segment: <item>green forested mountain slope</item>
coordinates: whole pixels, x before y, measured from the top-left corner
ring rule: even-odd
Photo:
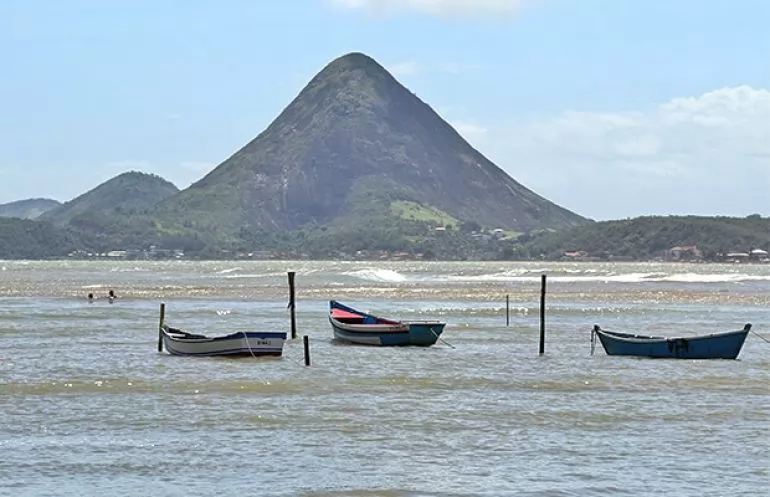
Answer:
[[[8,218],[0,218],[0,259],[38,259],[66,257],[72,251],[85,248],[86,244],[76,235],[64,228],[60,228],[46,222]]]

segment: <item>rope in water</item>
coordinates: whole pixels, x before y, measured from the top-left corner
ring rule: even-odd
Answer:
[[[430,331],[436,336],[437,340],[438,340],[454,349],[456,349],[456,347],[451,344],[447,342],[443,339],[434,331],[433,327],[429,327]]]
[[[244,337],[244,341],[248,349],[252,356],[252,357],[257,358],[257,357],[254,353],[249,343],[248,337],[245,331],[241,331]]]
[[[758,337],[764,341],[768,343],[770,343],[770,340],[769,340],[761,335],[755,332],[756,331],[751,331],[752,334]]]

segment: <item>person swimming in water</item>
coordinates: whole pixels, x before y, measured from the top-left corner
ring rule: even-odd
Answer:
[[[109,290],[108,295],[108,301],[111,305],[117,297],[116,296],[113,290]]]
[[[89,293],[87,297],[89,303],[93,303],[94,299],[94,297],[93,293]]]

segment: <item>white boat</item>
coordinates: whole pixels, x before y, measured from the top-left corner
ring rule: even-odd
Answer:
[[[287,335],[287,332],[272,332],[238,331],[227,335],[211,337],[204,335],[191,333],[162,324],[160,329],[164,346],[167,352],[173,355],[200,356],[238,356],[242,357],[281,356]]]

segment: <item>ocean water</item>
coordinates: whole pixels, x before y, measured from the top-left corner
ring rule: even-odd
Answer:
[[[0,496],[182,496],[239,495],[328,497],[587,496],[767,496],[770,474],[770,265],[738,265],[625,263],[254,262],[54,262],[0,261]],[[287,271],[296,271],[297,338],[286,343],[283,358],[237,359],[176,357],[156,352],[159,304],[166,303],[166,322],[195,332],[215,334],[241,329],[289,331]],[[594,323],[615,331],[683,335],[738,329],[749,321],[754,327],[736,361],[657,360],[606,356],[599,345],[591,355],[590,331]],[[441,341],[431,348],[381,348],[335,343],[326,315],[330,298],[379,314],[404,319],[441,319],[448,322]],[[546,352],[539,356],[541,275],[546,275]],[[304,366],[302,339],[310,338],[311,366]],[[120,297],[112,305],[104,298],[110,288]],[[98,297],[93,304],[86,302],[89,291]]]

